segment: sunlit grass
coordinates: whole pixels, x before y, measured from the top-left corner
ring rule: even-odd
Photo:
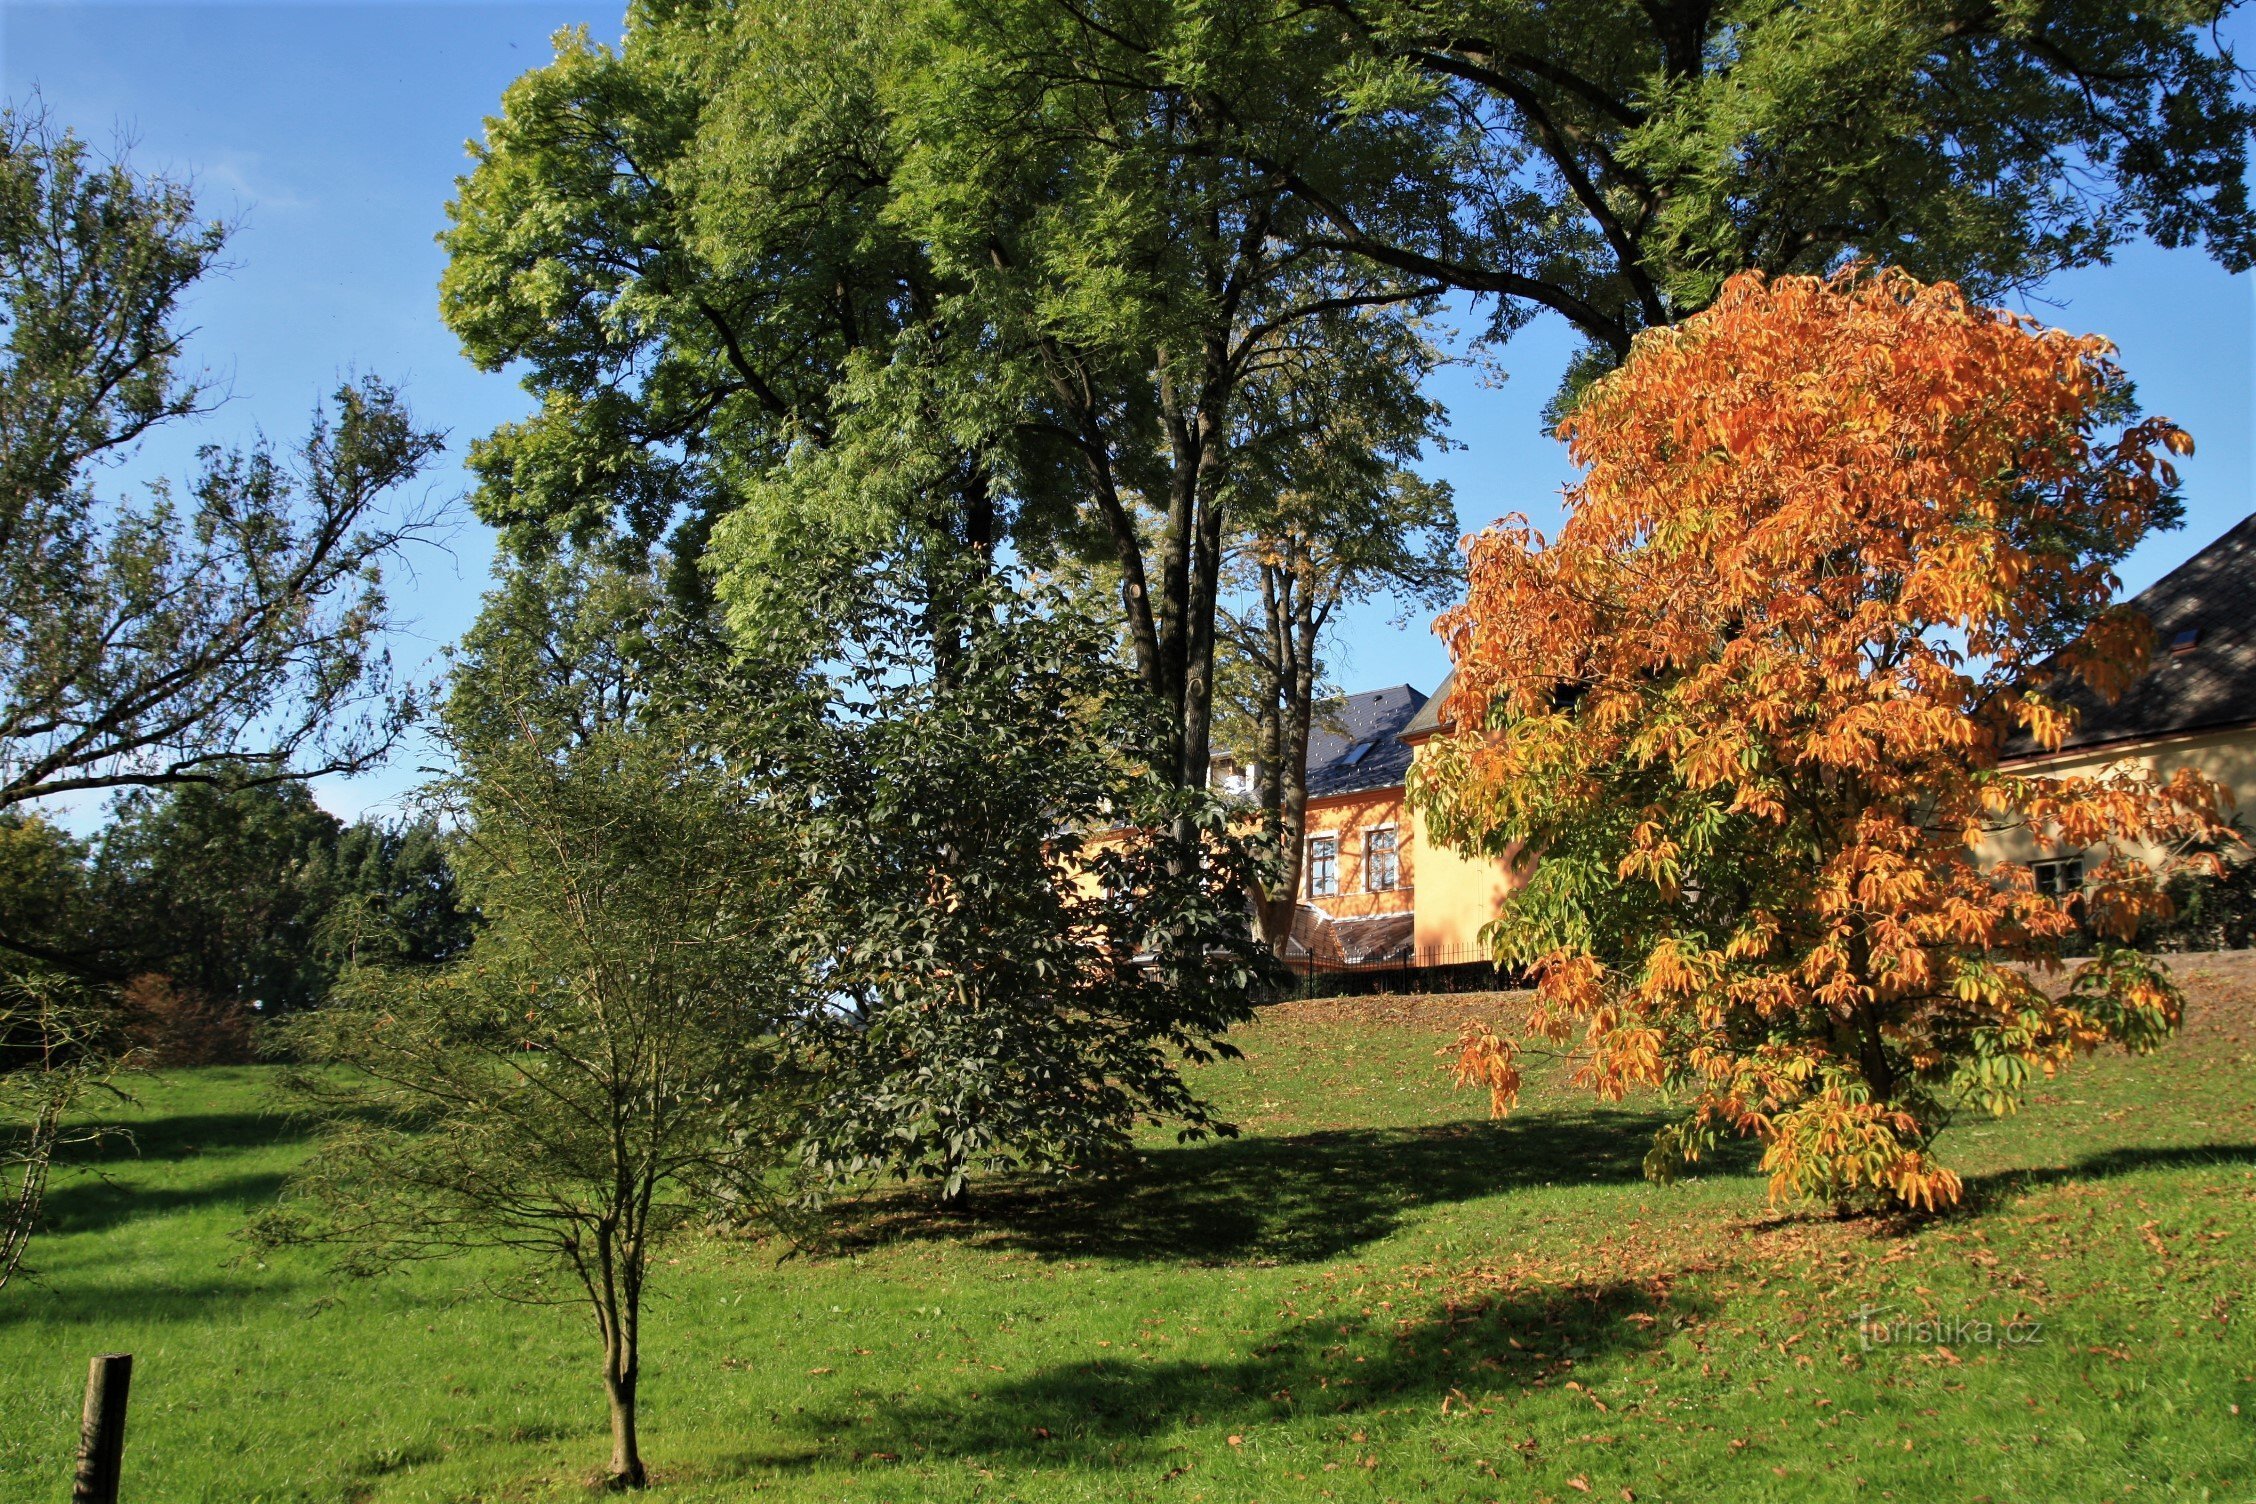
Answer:
[[[1978,1198],[1971,1212],[1913,1232],[1769,1209],[1743,1155],[1688,1184],[1659,1190],[1638,1178],[1651,1104],[1608,1110],[1541,1080],[1518,1117],[1492,1125],[1437,1070],[1456,1003],[1291,1005],[1242,1033],[1248,1059],[1205,1076],[1246,1135],[1187,1147],[1156,1134],[1137,1174],[1057,1191],[985,1185],[967,1216],[939,1219],[918,1197],[878,1196],[850,1212],[816,1251],[702,1240],[662,1269],[647,1338],[645,1446],[664,1498],[825,1500],[1774,1499],[2245,1499],[2256,1484],[2256,1344],[2245,1329],[2256,1216],[2256,964],[2209,963],[2188,1034],[2148,1061],[2102,1060],[2064,1077],[2022,1118],[1955,1129],[1946,1150]],[[125,1495],[135,1501],[535,1499],[578,1496],[607,1451],[593,1335],[578,1312],[495,1302],[472,1265],[431,1266],[373,1283],[339,1281],[307,1254],[257,1261],[235,1234],[306,1149],[266,1108],[263,1073],[217,1069],[147,1084],[129,1112],[139,1145],[61,1183],[36,1258],[44,1279],[0,1294],[0,1498],[62,1501],[87,1357],[106,1350],[137,1354]]]

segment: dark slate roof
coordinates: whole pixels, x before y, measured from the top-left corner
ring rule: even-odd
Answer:
[[[2127,603],[2150,618],[2156,638],[2151,668],[2112,706],[2081,685],[2065,698],[2080,711],[2079,728],[2062,746],[2072,748],[2256,722],[2256,514],[2251,515]],[[2173,653],[2172,640],[2189,631],[2197,634],[2190,649]],[[2025,744],[2010,747],[2008,756],[2031,751]]]
[[[1407,739],[1435,733],[1441,729],[1441,716],[1454,687],[1454,669],[1444,677],[1436,690],[1399,734]]]
[[[1428,699],[1416,689],[1404,684],[1321,702],[1314,709],[1306,762],[1308,797],[1320,798],[1402,785],[1411,759],[1411,749],[1398,738]]]

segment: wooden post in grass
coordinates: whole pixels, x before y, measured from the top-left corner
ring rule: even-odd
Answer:
[[[131,1354],[107,1354],[92,1359],[84,1406],[72,1504],[117,1504],[123,1443],[132,1361]]]

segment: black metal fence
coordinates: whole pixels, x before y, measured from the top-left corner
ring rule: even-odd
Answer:
[[[1526,975],[1518,968],[1499,966],[1478,943],[1427,948],[1376,961],[1344,961],[1305,955],[1287,960],[1295,981],[1289,995],[1296,998],[1477,992],[1510,989],[1527,985]]]

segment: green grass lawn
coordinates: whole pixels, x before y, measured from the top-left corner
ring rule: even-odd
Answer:
[[[1518,1116],[1492,1124],[1437,1069],[1457,1002],[1288,1004],[1241,1033],[1247,1059],[1203,1075],[1245,1137],[1183,1148],[1159,1137],[1133,1179],[1046,1193],[985,1186],[968,1216],[942,1221],[914,1198],[881,1197],[849,1210],[821,1253],[717,1239],[682,1245],[660,1274],[646,1336],[645,1446],[663,1497],[686,1500],[2071,1500],[2256,1499],[2256,961],[2189,961],[2198,1009],[2185,1036],[2148,1061],[2104,1059],[2060,1078],[2024,1117],[1956,1129],[1945,1145],[1975,1198],[1968,1213],[1913,1231],[1770,1209],[1745,1157],[1666,1190],[1638,1178],[1654,1116],[1633,1103],[1607,1111],[1540,1079]],[[579,1497],[608,1451],[592,1330],[577,1310],[498,1303],[471,1264],[435,1265],[374,1283],[338,1279],[310,1254],[254,1259],[235,1234],[307,1150],[266,1107],[261,1070],[188,1071],[138,1088],[137,1145],[59,1183],[36,1258],[43,1280],[0,1292],[0,1499],[64,1500],[87,1357],[118,1349],[135,1353],[127,1501],[509,1500]]]

